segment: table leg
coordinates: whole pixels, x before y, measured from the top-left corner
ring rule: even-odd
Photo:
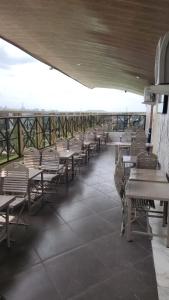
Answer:
[[[167,246],[169,249],[169,223],[168,221],[167,228]],[[168,206],[168,216],[169,214],[169,204]]]
[[[99,137],[98,139],[98,151],[100,151],[101,145],[101,141]]]
[[[115,145],[115,163],[119,162],[118,161],[118,160],[119,146],[117,145]]]
[[[133,201],[129,198],[127,198],[128,209],[127,222],[127,241],[131,241],[132,240],[131,237],[131,201]]]
[[[89,159],[89,152],[88,148],[87,148],[84,153],[86,154],[85,157],[85,163],[87,166]]]
[[[89,163],[90,155],[90,144],[88,147],[88,161]]]
[[[6,211],[6,228],[7,242],[7,246],[10,247],[10,241],[9,226],[9,204]]]
[[[42,192],[42,196],[43,198],[44,191],[43,178],[43,172],[41,172],[41,184]]]
[[[108,133],[106,133],[105,142],[106,145],[108,142]]]
[[[72,154],[72,181],[74,178],[74,156]]]
[[[126,170],[126,164],[127,163],[123,162],[123,169],[124,175],[125,181],[127,177]]]
[[[65,163],[66,167],[66,184],[68,184],[68,160],[67,158]]]

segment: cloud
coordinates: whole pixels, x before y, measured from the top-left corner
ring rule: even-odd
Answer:
[[[14,46],[1,39],[0,42],[0,68],[3,69],[9,69],[11,66],[16,65],[29,63],[37,61],[29,55],[18,49]]]
[[[143,97],[129,93],[124,93],[124,91],[119,91],[111,89],[89,89],[61,73],[55,70],[49,70],[49,67],[33,58],[22,51],[0,39],[0,107],[20,108],[24,106],[25,108],[34,109],[36,108],[49,110],[72,111],[102,110],[114,112],[120,112],[145,111],[145,106],[141,102],[143,101]]]

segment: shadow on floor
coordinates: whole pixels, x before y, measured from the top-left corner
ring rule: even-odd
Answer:
[[[0,294],[4,295],[7,300],[35,300],[40,299],[59,300],[63,299],[92,300],[143,300],[158,299],[151,245],[151,241],[143,237],[136,238],[133,243],[127,243],[125,237],[120,237],[121,210],[119,197],[116,192],[113,179],[114,169],[114,148],[110,145],[106,150],[90,160],[89,165],[83,168],[80,175],[67,187],[60,185],[56,194],[48,197],[49,203],[45,203],[35,216],[26,214],[25,218],[31,225],[26,229],[21,227],[14,230],[13,235],[16,241],[11,249],[7,249],[5,243],[0,244]]]

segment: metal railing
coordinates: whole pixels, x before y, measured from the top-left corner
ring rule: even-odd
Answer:
[[[107,113],[103,114],[95,113],[85,113],[67,114],[61,113],[63,114],[47,115],[33,115],[29,116],[7,117],[0,117],[0,165],[14,159],[21,158],[24,148],[32,146],[41,149],[55,144],[58,137],[70,138],[73,137],[76,132],[84,132],[90,128],[94,128],[98,126],[104,126],[107,131],[123,131],[128,128],[137,127],[141,127],[145,128],[145,122],[146,118],[145,114],[111,114]]]
[[[139,127],[145,128],[145,126],[146,116],[143,114],[121,114],[116,115],[113,115],[112,118],[112,131],[124,131],[129,128],[141,128]]]

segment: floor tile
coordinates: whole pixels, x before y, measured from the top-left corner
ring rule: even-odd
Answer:
[[[40,258],[39,257],[31,246],[28,246],[23,243],[22,245],[18,245],[16,242],[11,248],[6,248],[6,244],[5,246],[3,242],[0,246],[0,270],[1,274],[3,274],[0,278],[0,282],[5,281],[12,277],[16,274],[26,269],[26,268],[36,264],[40,262]]]
[[[77,220],[69,223],[70,226],[74,232],[78,234],[78,235],[82,240],[86,242],[91,240],[96,239],[104,235],[108,234],[114,230],[113,225],[107,222],[103,219],[96,215],[93,216],[93,215],[86,218],[84,218],[81,220]]]
[[[158,300],[158,296],[156,286],[153,284],[149,287],[147,280],[144,276],[137,273],[134,273],[132,269],[128,269],[128,271],[120,272],[115,274],[109,279],[88,289],[87,291],[71,299],[72,300],[89,300],[87,299],[96,300],[139,300],[148,300],[152,299],[154,300]]]
[[[126,242],[126,238],[124,237],[120,237],[119,233],[115,231],[115,233],[110,234],[103,237],[95,241],[93,241],[89,244],[90,248],[97,257],[101,260],[104,265],[109,266],[112,270],[113,272],[118,271],[124,268],[126,268],[142,260],[150,254],[136,242],[130,243]]]
[[[67,222],[71,221],[92,215],[93,213],[93,211],[88,208],[81,202],[75,202],[68,204],[59,208],[58,211],[58,215],[62,217],[63,220]]]
[[[122,209],[120,205],[118,205],[108,210],[101,212],[100,211],[100,216],[109,222],[113,224],[113,225],[118,227],[120,231],[120,227],[119,226],[121,223]]]
[[[59,295],[54,287],[48,278],[48,277],[42,265],[38,265],[34,267],[25,272],[23,272],[10,279],[9,281],[3,283],[3,285],[0,285],[0,289],[1,293],[5,296],[7,300],[18,300],[22,299],[27,300],[35,300],[39,299],[44,300],[48,299],[53,300],[61,300],[60,296]]]
[[[54,227],[60,226],[60,224],[64,224],[64,221],[55,214],[55,209],[57,212],[56,204],[48,203],[49,204],[45,204],[43,208],[38,211],[35,215],[29,215],[27,214],[24,219],[26,220],[24,221],[30,225],[30,226],[40,230],[41,231]]]
[[[89,208],[96,212],[100,212],[105,211],[118,205],[119,203],[115,202],[117,201],[112,201],[112,199],[106,198],[107,197],[103,194],[101,195],[98,196],[100,197],[92,197],[94,198],[89,197],[89,198],[84,200],[83,203]]]
[[[67,225],[60,225],[60,227],[56,229],[54,228],[47,230],[43,232],[40,238],[34,245],[34,247],[37,252],[42,260],[44,260],[52,256],[55,256],[64,252],[72,249],[77,247],[82,244],[82,242],[81,238],[77,236],[77,234],[72,231]]]
[[[88,166],[81,169],[81,173],[68,185],[62,184],[58,186],[56,194],[46,197],[50,202],[44,203],[42,208],[34,216],[26,215],[26,219],[30,224],[29,228],[20,227],[12,231],[12,237],[16,240],[11,249],[7,249],[5,243],[0,244],[0,293],[4,294],[7,300],[33,300],[37,299],[64,300],[148,300],[157,300],[157,286],[152,255],[151,240],[141,236],[137,236],[132,243],[128,243],[125,236],[120,237],[121,211],[121,204],[114,185],[113,175],[115,166],[114,161],[114,151],[112,147],[108,147],[108,149],[91,158]],[[163,300],[168,290],[166,286],[167,281],[161,283],[165,291],[159,289],[159,293]],[[161,250],[161,245],[154,240],[154,244],[157,249],[157,255]],[[159,259],[159,265],[164,264],[163,260]]]
[[[55,285],[57,289],[63,297],[63,299],[67,299],[70,297],[74,296],[83,291],[89,287],[108,278],[111,274],[110,270],[103,265],[87,247],[81,247],[81,248],[68,253],[68,254],[63,255],[45,262],[46,269],[51,279]]]

